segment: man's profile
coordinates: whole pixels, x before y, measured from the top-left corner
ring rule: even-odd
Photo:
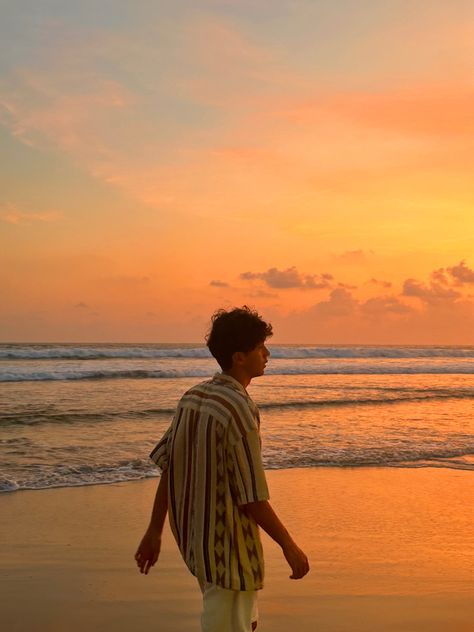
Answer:
[[[297,546],[271,507],[266,479],[261,456],[260,421],[258,408],[245,389],[253,378],[263,375],[269,354],[264,341],[273,334],[271,325],[262,320],[258,313],[245,306],[228,311],[220,310],[213,315],[211,329],[207,337],[207,346],[223,371],[189,389],[179,401],[173,421],[149,456],[162,471],[155,499],[150,523],[135,554],[135,559],[140,572],[146,574],[157,561],[160,552],[162,531],[167,512],[171,529],[187,567],[196,577],[203,595],[202,630],[206,632],[249,632],[257,627],[257,591],[263,587],[264,575],[263,551],[259,531],[259,525],[279,544],[292,571],[291,579],[300,579],[310,570],[307,557]]]

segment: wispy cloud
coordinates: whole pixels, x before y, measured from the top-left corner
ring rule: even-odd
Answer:
[[[308,307],[283,314],[275,312],[274,325],[279,334],[289,340],[305,342],[309,339],[322,342],[347,343],[352,342],[388,344],[474,344],[472,324],[474,317],[474,297],[462,294],[454,288],[455,278],[445,274],[446,283],[439,281],[439,274],[431,274],[428,280],[406,279],[400,293],[377,295],[364,300],[359,298],[352,292],[344,288],[333,289],[327,298]],[[470,278],[464,269],[469,267],[464,263],[461,275]],[[299,336],[298,332],[305,332],[304,336]],[[432,332],[437,332],[434,340]],[[451,266],[443,270],[458,267]]]
[[[393,285],[391,281],[380,280],[372,277],[367,283],[368,283],[381,286],[385,288],[389,288]]]
[[[363,314],[372,317],[381,317],[392,314],[401,315],[414,314],[416,310],[402,302],[396,296],[378,296],[369,299],[361,304],[360,308]]]
[[[434,306],[439,305],[446,305],[453,304],[465,298],[461,291],[464,285],[468,286],[474,283],[474,271],[466,264],[465,260],[461,260],[459,264],[436,269],[431,273],[429,281],[426,283],[413,278],[406,279],[403,284],[402,296],[416,297],[426,304]]]
[[[301,274],[294,266],[283,270],[273,267],[264,272],[247,272],[241,273],[240,278],[245,281],[262,280],[270,287],[277,289],[288,289],[292,288],[311,289],[320,289],[329,288],[333,279],[332,274],[324,273],[319,275],[311,274]]]
[[[159,321],[166,310],[168,330],[181,335],[175,320],[186,308],[199,315],[218,299],[254,297],[282,314],[312,308],[290,332],[320,329],[327,339],[340,339],[339,326],[351,338],[354,324],[363,324],[365,340],[382,321],[416,324],[413,312],[439,332],[433,313],[468,313],[474,270],[460,256],[468,251],[472,220],[469,208],[472,135],[469,53],[472,43],[460,11],[439,1],[422,10],[405,3],[360,3],[350,18],[332,2],[290,2],[211,0],[198,7],[187,3],[141,3],[131,11],[128,3],[117,3],[113,17],[93,10],[91,2],[72,10],[71,2],[43,7],[24,20],[24,9],[12,2],[8,18],[22,36],[18,39],[3,28],[8,53],[2,56],[0,122],[10,134],[6,146],[18,160],[8,165],[8,200],[18,202],[18,208],[0,208],[0,221],[8,237],[42,233],[35,248],[10,240],[9,293],[25,305],[39,289],[72,307],[81,295],[99,306],[114,303],[118,323],[118,304],[145,314],[160,298]],[[51,231],[48,222],[61,221],[53,207],[62,195],[72,216]],[[230,235],[235,243],[245,243],[245,258],[234,262],[225,250]],[[40,249],[52,261],[36,266],[32,250]],[[427,274],[448,251],[450,265]],[[101,250],[114,260],[103,265],[93,256]],[[67,263],[75,280],[66,282],[60,275]],[[38,199],[38,207],[23,208],[23,200]],[[56,255],[70,252],[70,262]],[[74,312],[87,318],[86,307]],[[422,20],[407,19],[419,11]],[[426,253],[434,263],[426,269]],[[85,259],[78,266],[72,255]],[[108,243],[96,237],[103,231]]]
[[[0,219],[7,223],[15,225],[30,225],[36,223],[48,223],[57,221],[63,219],[63,214],[58,211],[43,211],[33,212],[21,210],[15,205],[8,203],[4,204],[0,204]]]
[[[299,75],[283,64],[277,43],[266,44],[245,30],[243,23],[204,13],[189,20],[182,16],[175,40],[171,43],[157,26],[145,25],[140,45],[131,35],[101,32],[61,35],[54,30],[50,49],[27,67],[13,70],[2,86],[1,120],[22,143],[64,151],[93,176],[123,191],[149,206],[181,208],[222,208],[222,190],[212,195],[218,171],[222,189],[230,191],[241,177],[256,196],[256,205],[269,198],[268,182],[261,184],[263,175],[270,176],[276,199],[281,198],[286,182],[312,189],[311,180],[332,189],[360,181],[360,169],[383,170],[409,164],[424,148],[415,142],[387,139],[385,134],[412,137],[420,134],[461,138],[465,143],[472,94],[463,86],[415,85],[401,89],[353,89],[347,92],[326,84],[315,95],[313,75]],[[164,64],[155,47],[161,36],[170,48],[170,64]],[[430,156],[444,153],[444,148],[429,147]],[[362,261],[363,251],[354,251],[352,262]],[[124,81],[125,76],[140,77],[140,81]],[[334,182],[327,181],[329,174],[337,174]]]
[[[451,288],[448,288],[436,282],[431,282],[428,284],[418,281],[415,279],[411,278],[404,281],[402,295],[410,297],[415,297],[420,299],[424,302],[432,304],[439,304],[447,301],[450,302],[461,297],[461,293]]]
[[[474,283],[474,270],[470,268],[466,265],[464,260],[458,264],[454,266],[447,268],[447,272],[460,284],[470,284]]]
[[[458,136],[473,132],[471,105],[474,95],[474,90],[463,83],[440,86],[439,82],[427,85],[418,84],[408,87],[379,91],[361,91],[321,94],[316,99],[309,99],[280,112],[279,117],[291,121],[295,124],[306,126],[313,126],[329,116],[343,117],[361,127],[378,128],[388,131],[417,136],[431,135],[437,138]]]
[[[361,301],[355,297],[347,289],[339,288],[331,292],[328,300],[318,302],[310,309],[311,313],[321,318],[327,319],[352,317],[356,318],[390,316],[394,315],[399,316],[414,313],[416,310],[400,301],[396,296],[392,296],[384,295],[371,298],[365,301]]]
[[[374,254],[372,253],[367,253],[360,249],[343,252],[339,254],[334,255],[334,259],[341,262],[351,264],[358,264],[367,262],[368,254]]]
[[[130,93],[115,80],[98,78],[89,79],[86,84],[71,86],[60,71],[56,76],[51,70],[49,74],[22,69],[13,74],[2,86],[5,95],[0,102],[0,122],[9,128],[14,136],[27,144],[42,147],[56,147],[79,158],[89,159],[106,157],[110,149],[105,141],[107,118],[116,110],[123,110],[130,102]]]
[[[229,283],[223,281],[217,280],[211,280],[209,284],[210,286],[214,287],[223,288],[227,288],[229,287]]]
[[[353,290],[357,289],[358,286],[353,284],[348,283],[338,282],[337,286],[340,288],[343,288],[349,290]]]
[[[318,302],[310,310],[313,315],[324,318],[332,318],[347,317],[354,314],[358,306],[358,302],[349,291],[343,288],[338,288],[331,291],[330,295],[328,300]]]

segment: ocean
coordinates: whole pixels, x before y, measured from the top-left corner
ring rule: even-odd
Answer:
[[[263,455],[265,468],[324,467],[429,467],[474,470],[474,346],[267,345],[272,353],[264,376],[254,379],[247,390],[260,408]],[[159,476],[148,455],[170,423],[177,402],[184,391],[199,381],[209,378],[220,369],[204,345],[178,344],[0,344],[0,492],[120,482]]]

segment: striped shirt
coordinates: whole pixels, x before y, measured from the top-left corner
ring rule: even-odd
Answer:
[[[240,506],[248,503],[270,499],[261,457],[260,423],[258,409],[243,386],[231,376],[217,372],[213,378],[196,385],[185,393],[179,403],[171,425],[150,454],[150,458],[164,471],[168,469],[168,505],[170,526],[184,560],[191,572],[202,582],[207,581],[227,589],[240,590],[256,590],[263,587],[264,569],[263,553],[258,525]]]

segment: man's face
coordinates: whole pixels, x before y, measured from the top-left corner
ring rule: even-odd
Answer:
[[[242,363],[242,367],[249,378],[251,378],[263,375],[264,371],[270,352],[266,346],[264,340],[252,350],[242,354],[243,359]]]

